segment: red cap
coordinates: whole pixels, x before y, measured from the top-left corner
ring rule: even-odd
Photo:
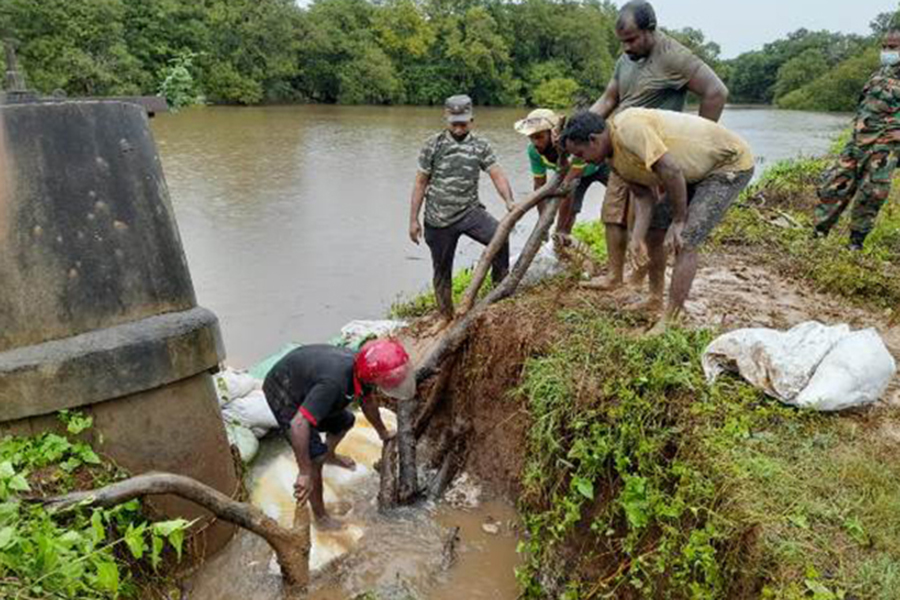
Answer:
[[[373,383],[390,395],[398,388],[406,387],[412,371],[409,356],[401,343],[395,340],[388,339],[372,340],[364,344],[359,351],[355,360],[355,372],[359,380],[366,383]]]

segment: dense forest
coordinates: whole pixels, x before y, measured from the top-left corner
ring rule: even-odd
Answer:
[[[614,32],[617,5],[609,1],[501,0],[318,0],[303,8],[292,0],[4,0],[0,5],[0,35],[15,42],[29,86],[43,93],[63,92],[71,96],[163,93],[177,106],[199,102],[245,104],[299,102],[358,104],[438,104],[448,95],[466,90],[481,105],[532,105],[567,106],[591,101],[602,93],[620,50]],[[720,47],[695,29],[668,31],[707,61],[730,86],[733,102],[774,104],[787,108],[851,110],[861,85],[878,63],[877,38],[893,15],[873,15],[871,36],[802,30],[728,61],[720,60]]]

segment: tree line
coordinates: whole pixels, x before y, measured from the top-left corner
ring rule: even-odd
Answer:
[[[292,0],[4,0],[0,5],[0,36],[13,39],[29,86],[42,93],[63,92],[71,97],[163,93],[177,106],[199,102],[242,104],[308,102],[352,104],[440,104],[445,97],[464,90],[480,105],[534,105],[564,107],[587,103],[601,95],[621,50],[614,33],[617,5],[605,0],[315,0],[305,8]],[[878,15],[870,37],[802,30],[731,60],[720,60],[720,47],[693,27],[669,32],[709,63],[729,85],[734,102],[773,103],[786,107],[837,110],[852,108],[862,82],[877,65],[877,35],[893,15]]]

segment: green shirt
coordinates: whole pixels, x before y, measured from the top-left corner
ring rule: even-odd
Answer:
[[[654,48],[648,57],[638,60],[633,60],[624,53],[617,61],[613,76],[618,86],[619,96],[618,111],[633,107],[669,110],[679,112],[683,110],[687,93],[687,84],[703,65],[702,61],[681,44],[664,33],[657,30]]]
[[[463,141],[458,141],[446,130],[427,140],[419,155],[419,170],[429,176],[429,182],[425,197],[425,224],[431,227],[441,228],[450,226],[464,217],[469,210],[480,205],[478,194],[478,188],[480,172],[489,170],[497,161],[490,143],[470,132]]]
[[[531,167],[531,172],[534,177],[546,177],[548,169],[553,171],[557,171],[557,163],[551,161],[546,157],[538,152],[533,144],[529,144],[527,151]],[[582,176],[585,177],[591,176],[599,170],[599,166],[594,164],[585,164],[581,159],[573,158],[571,166],[575,169],[582,169]]]

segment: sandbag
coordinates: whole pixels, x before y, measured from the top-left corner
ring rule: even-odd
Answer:
[[[245,396],[253,391],[261,388],[262,382],[246,372],[227,367],[223,370],[215,375],[215,380],[218,396],[220,401],[220,405],[224,405],[234,400]]]
[[[226,422],[240,425],[249,429],[257,438],[261,438],[271,429],[276,428],[278,424],[266,400],[264,393],[260,390],[254,390],[245,396],[231,401],[222,409],[223,417]]]
[[[394,320],[354,320],[345,325],[341,330],[340,335],[332,341],[333,344],[357,350],[364,342],[374,338],[386,337],[391,335],[398,330],[406,326],[406,322]]]
[[[236,446],[240,455],[242,462],[248,464],[257,455],[259,448],[259,442],[256,436],[247,428],[235,423],[225,422],[225,428],[230,446]]]
[[[532,287],[545,280],[555,276],[565,271],[565,267],[559,260],[550,243],[546,243],[539,249],[527,271],[520,282],[519,287],[524,288]],[[511,258],[510,267],[514,266],[520,257],[517,255]]]
[[[878,333],[873,328],[852,333],[840,340],[822,360],[808,384],[796,398],[794,403],[798,406],[812,408],[821,411],[835,411],[870,404],[880,399],[896,372],[896,363]]]
[[[786,332],[765,328],[751,328],[735,330],[717,338],[707,347],[702,357],[702,364],[708,380],[711,384],[719,374],[725,371],[737,372],[750,383],[768,394],[790,404],[806,386],[819,364],[835,345],[850,334],[850,328],[846,323],[830,327],[814,321],[799,324]]]

